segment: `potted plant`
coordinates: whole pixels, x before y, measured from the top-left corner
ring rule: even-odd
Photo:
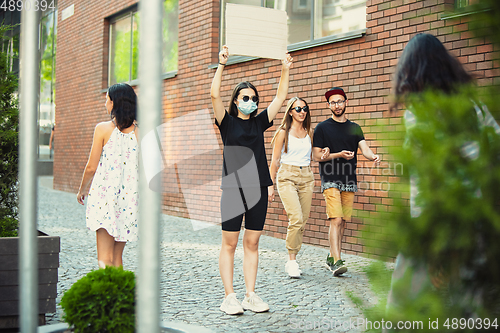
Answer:
[[[19,288],[18,284],[19,278],[18,265],[19,259],[18,250],[19,246],[17,198],[19,133],[18,132],[19,114],[16,95],[17,87],[17,77],[7,69],[7,58],[4,52],[0,52],[0,185],[0,329],[19,328]],[[38,244],[39,314],[39,323],[45,323],[45,313],[56,312],[56,304],[59,258],[60,241],[58,237],[51,237],[39,231]],[[13,27],[9,26],[0,26],[0,40],[4,39],[5,32]]]

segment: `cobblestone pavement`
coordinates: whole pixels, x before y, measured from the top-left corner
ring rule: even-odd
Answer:
[[[357,320],[363,318],[361,312],[345,293],[350,291],[368,303],[376,302],[376,297],[370,290],[368,282],[363,270],[372,260],[352,255],[343,255],[349,270],[343,277],[334,278],[324,265],[328,250],[319,247],[304,245],[297,259],[304,274],[300,279],[290,279],[284,271],[287,256],[284,240],[266,236],[261,237],[256,293],[270,305],[271,310],[266,313],[255,314],[249,311],[239,316],[227,316],[218,309],[225,295],[218,270],[218,258],[221,241],[221,233],[219,225],[194,232],[190,220],[164,215],[161,239],[161,320],[182,322],[203,326],[219,332],[362,332],[361,326],[356,326]],[[85,208],[77,203],[75,194],[52,190],[50,178],[41,177],[38,193],[38,228],[48,234],[61,236],[61,247],[57,305],[63,293],[76,281],[90,271],[97,269],[95,234],[85,227]],[[234,288],[241,302],[245,292],[242,268],[243,249],[241,243],[241,234],[235,258]],[[125,269],[137,271],[138,242],[129,243],[125,247],[123,262]],[[56,313],[47,315],[47,324],[61,323],[62,310],[58,304]],[[331,329],[334,322],[345,325]]]

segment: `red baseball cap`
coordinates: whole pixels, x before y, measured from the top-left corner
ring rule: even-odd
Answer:
[[[333,87],[325,93],[325,97],[328,103],[330,97],[333,95],[342,95],[347,101],[347,97],[343,89],[339,87]]]

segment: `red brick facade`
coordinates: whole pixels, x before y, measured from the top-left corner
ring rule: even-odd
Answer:
[[[398,58],[407,42],[415,33],[428,32],[437,36],[478,79],[479,84],[489,84],[498,79],[498,64],[493,61],[492,46],[483,40],[474,40],[468,30],[468,16],[452,19],[440,19],[446,8],[452,8],[453,0],[367,0],[366,34],[362,37],[292,52],[294,63],[290,73],[289,98],[296,95],[308,101],[312,114],[313,126],[331,116],[323,97],[324,92],[332,86],[343,86],[349,98],[348,117],[362,127],[369,146],[387,162],[389,150],[381,145],[401,123],[401,118],[391,116],[387,108],[392,76]],[[85,0],[75,3],[75,15],[62,22],[60,12],[74,2],[59,0],[59,9],[56,64],[56,113],[57,129],[54,164],[54,188],[76,193],[89,152],[94,127],[97,122],[107,120],[104,108],[107,73],[107,23],[106,18],[136,3],[124,0],[107,2]],[[207,108],[211,114],[210,86],[215,70],[209,66],[217,63],[219,26],[219,0],[191,1],[179,0],[179,58],[177,76],[164,80],[164,121]],[[168,214],[215,222],[219,220],[219,205],[220,193],[217,177],[221,175],[222,149],[215,154],[207,154],[204,159],[185,161],[168,169],[165,179],[164,212]],[[360,174],[357,180],[370,189],[356,195],[353,218],[347,226],[343,248],[344,252],[377,256],[377,249],[367,249],[362,244],[359,233],[364,219],[374,215],[376,204],[390,206],[392,202],[386,190],[387,182],[394,182],[395,178],[379,170],[368,174]],[[262,59],[227,66],[224,72],[222,94],[226,105],[234,85],[243,80],[250,81],[258,88],[262,105],[267,105],[275,95],[280,75],[280,61]],[[327,246],[328,229],[317,164],[313,162],[316,183],[312,209],[304,237],[305,243]],[[287,218],[278,196],[277,201],[270,205],[265,230],[268,235],[284,238],[286,234]],[[283,114],[279,113],[272,129],[266,131],[268,161],[271,153],[270,140]],[[218,129],[214,128],[199,129],[199,139],[207,138],[215,132],[221,145]],[[184,191],[179,181],[186,174],[190,174],[191,191]],[[370,169],[372,165],[359,153],[358,168]],[[197,205],[197,213],[188,214],[189,203]],[[191,122],[176,130],[185,131],[195,125]],[[204,190],[192,190],[205,183]],[[383,132],[375,123],[385,125]],[[186,150],[193,148],[186,143]]]

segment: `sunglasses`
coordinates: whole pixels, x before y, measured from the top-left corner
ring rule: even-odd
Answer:
[[[299,113],[303,111],[304,112],[308,112],[309,108],[308,110],[308,106],[305,106],[301,108],[300,106],[297,106],[293,108],[297,113]]]
[[[254,103],[258,103],[259,99],[257,96],[252,96],[251,98]],[[242,98],[242,99],[244,102],[248,102],[250,99],[250,97],[245,95]]]

